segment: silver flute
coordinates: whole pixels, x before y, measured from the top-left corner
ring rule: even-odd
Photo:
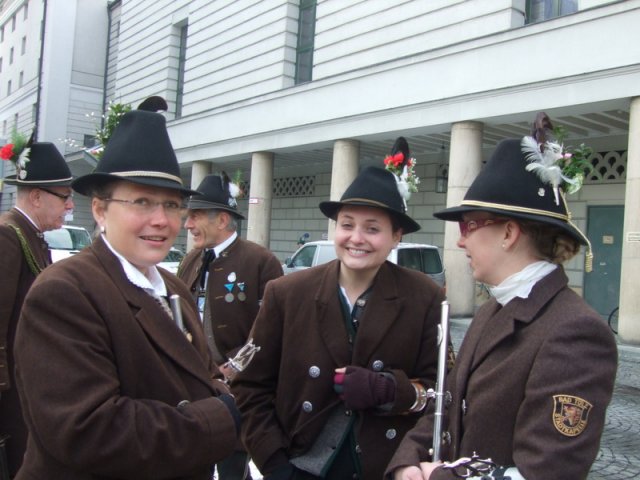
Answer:
[[[447,365],[449,338],[449,302],[445,300],[441,304],[441,321],[438,327],[438,339],[439,345],[436,390],[430,389],[427,395],[431,398],[435,398],[435,407],[433,427],[433,443],[429,453],[432,453],[432,462],[442,461],[441,454],[441,448],[444,442],[449,442],[449,436],[448,432],[443,432],[443,422],[444,410],[446,406],[450,401],[451,397],[449,392],[445,390],[445,383],[447,372]]]

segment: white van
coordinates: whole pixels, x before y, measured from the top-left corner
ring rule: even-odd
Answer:
[[[438,285],[444,288],[446,284],[444,268],[438,248],[432,245],[400,242],[397,248],[393,249],[388,257],[390,262],[428,274]],[[286,259],[283,268],[285,275],[290,273],[328,262],[336,258],[334,241],[312,241],[303,245],[290,257]]]
[[[75,254],[85,247],[91,244],[91,237],[86,228],[68,225],[65,225],[61,228],[44,232],[44,237],[49,246],[53,263],[57,261]]]

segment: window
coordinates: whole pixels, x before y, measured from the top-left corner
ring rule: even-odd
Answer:
[[[24,6],[23,15],[24,13],[23,19],[26,20],[27,20],[28,16],[28,2],[25,2]]]
[[[16,15],[13,15],[11,22],[12,20],[12,31],[15,31],[16,25]]]
[[[10,79],[7,84],[7,95],[10,95],[12,91],[12,83]]]
[[[180,26],[179,52],[178,63],[178,73],[176,93],[176,112],[175,114],[176,118],[180,118],[182,114],[184,83],[186,56],[188,25]]]
[[[19,87],[20,89],[23,85],[24,81],[24,73],[22,70],[19,74]]]
[[[299,9],[298,32],[296,55],[296,61],[295,84],[305,83],[312,80],[313,58],[316,15],[316,0],[301,0]]]
[[[91,135],[85,134],[83,136],[83,146],[86,148],[91,148],[95,146],[96,146],[96,139],[95,135]]]
[[[22,38],[21,47],[21,55],[24,55],[26,52],[26,40],[27,42],[26,36]]]
[[[4,40],[4,26],[3,24],[0,28],[0,42],[3,42]]]
[[[11,47],[10,52],[10,60],[9,58],[10,66],[13,62],[14,58],[14,49],[15,48]]]
[[[4,120],[3,123],[3,137],[5,137],[6,139],[7,131],[7,120]]]
[[[578,0],[527,0],[526,5],[526,22],[528,24],[550,19],[569,14],[574,13],[578,11]]]
[[[1,56],[0,58],[0,74],[2,71],[2,64],[3,60]]]

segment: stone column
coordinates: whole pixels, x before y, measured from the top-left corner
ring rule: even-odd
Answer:
[[[482,166],[482,145],[483,123],[468,121],[454,124],[452,126],[447,195],[447,207],[458,206],[462,200],[472,182],[480,171]],[[474,312],[475,300],[475,282],[472,277],[469,262],[463,250],[456,246],[459,235],[459,228],[456,222],[445,222],[444,258],[447,280],[447,297],[451,305],[451,316],[472,316]]]
[[[212,172],[212,163],[207,161],[197,161],[193,163],[191,169],[191,181],[190,188],[195,190],[200,184],[204,178]],[[191,234],[187,234],[187,252],[193,248],[193,240]]]
[[[265,247],[270,249],[270,232],[274,159],[273,153],[267,152],[255,152],[252,156],[250,183],[250,193],[247,224],[247,239]]]
[[[619,308],[618,331],[620,338],[626,343],[640,344],[640,298],[634,279],[640,269],[640,218],[637,213],[637,208],[640,203],[640,97],[635,97],[631,99],[628,141],[628,150],[625,195],[625,205],[621,268],[620,299]]]
[[[330,195],[330,200],[335,201],[339,200],[344,192],[358,174],[359,158],[359,142],[354,140],[343,140],[336,140],[334,144],[333,154],[331,184]],[[328,230],[328,239],[333,240],[335,231],[335,223],[329,219]]]

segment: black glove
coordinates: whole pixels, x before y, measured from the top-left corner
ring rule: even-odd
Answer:
[[[394,402],[396,388],[395,381],[392,375],[387,373],[374,372],[362,367],[352,366],[348,366],[344,374],[336,374],[334,377],[334,388],[344,402],[347,408],[355,410],[362,410],[376,407]]]
[[[223,402],[228,409],[234,421],[236,429],[236,433],[238,434],[240,430],[241,419],[241,415],[239,411],[236,406],[234,398],[231,394],[224,393],[216,397]]]

